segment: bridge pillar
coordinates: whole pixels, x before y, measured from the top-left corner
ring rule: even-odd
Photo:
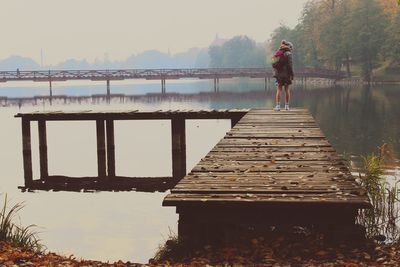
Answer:
[[[164,94],[166,93],[166,80],[165,79],[161,79],[161,93]]]
[[[107,101],[107,103],[110,103],[110,81],[108,78],[106,81],[107,93],[107,97],[106,95]]]
[[[264,86],[265,91],[268,91],[270,88],[270,77],[265,77]]]
[[[214,78],[214,91],[215,93],[219,92],[219,78]]]
[[[217,91],[216,86],[216,78],[214,78],[214,93],[218,92]]]
[[[49,97],[50,105],[52,104],[52,98],[53,94],[52,89],[52,81],[50,77],[49,82],[49,95],[50,99]]]

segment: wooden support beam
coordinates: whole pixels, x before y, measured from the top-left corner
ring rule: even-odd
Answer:
[[[44,120],[39,120],[38,122],[38,126],[39,146],[39,150],[40,170],[40,179],[45,180],[48,176],[48,162],[47,141],[47,136],[46,121]]]
[[[108,177],[114,177],[116,176],[115,165],[115,149],[114,128],[114,120],[109,119],[111,120],[106,120],[106,130],[107,150],[107,171]]]
[[[24,176],[25,182],[25,186],[28,186],[32,184],[33,180],[32,162],[31,141],[31,133],[30,120],[28,119],[23,118],[22,121],[22,138],[23,154]]]
[[[183,118],[176,118],[171,120],[172,144],[172,175],[173,179],[178,180],[182,179],[186,174],[186,152],[185,119]]]
[[[106,157],[105,136],[105,125],[104,120],[100,119],[96,121],[97,142],[97,151],[98,171],[98,176],[101,178],[106,178]]]
[[[231,120],[231,128],[232,128],[239,122],[242,117],[241,117],[235,116],[237,117],[232,117]]]

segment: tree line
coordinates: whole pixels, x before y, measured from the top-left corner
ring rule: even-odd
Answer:
[[[210,62],[211,67],[259,67],[268,66],[269,59],[272,54],[279,46],[281,39],[290,40],[294,45],[295,49],[293,57],[295,67],[304,67],[327,68],[346,72],[348,76],[360,76],[366,81],[371,81],[373,74],[396,72],[400,69],[400,7],[397,0],[310,0],[304,7],[298,23],[294,28],[283,25],[275,29],[266,45],[259,45],[246,36],[238,36],[231,39],[222,46],[209,48]]]

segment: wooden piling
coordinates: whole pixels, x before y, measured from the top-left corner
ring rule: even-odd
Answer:
[[[96,120],[97,143],[97,151],[98,171],[98,176],[103,179],[106,177],[106,155],[105,134],[105,125],[104,120]]]
[[[48,162],[47,141],[47,136],[46,121],[44,120],[39,120],[38,122],[38,126],[39,146],[39,150],[40,170],[40,179],[45,180],[48,176]]]
[[[185,118],[173,118],[171,121],[172,143],[172,176],[174,180],[178,181],[186,175],[186,147],[185,124]]]
[[[116,173],[115,168],[115,151],[114,124],[114,120],[108,119],[110,120],[106,120],[106,130],[107,150],[107,173],[108,177],[115,177]]]
[[[32,162],[31,141],[31,133],[30,120],[28,119],[23,118],[22,121],[22,138],[23,154],[24,176],[25,181],[25,185],[28,186],[32,184],[33,180]]]

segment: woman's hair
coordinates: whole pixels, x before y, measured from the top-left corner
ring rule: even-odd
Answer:
[[[284,45],[288,46],[290,50],[293,50],[294,48],[293,44],[291,42],[284,40],[283,41],[282,39],[281,44]]]

